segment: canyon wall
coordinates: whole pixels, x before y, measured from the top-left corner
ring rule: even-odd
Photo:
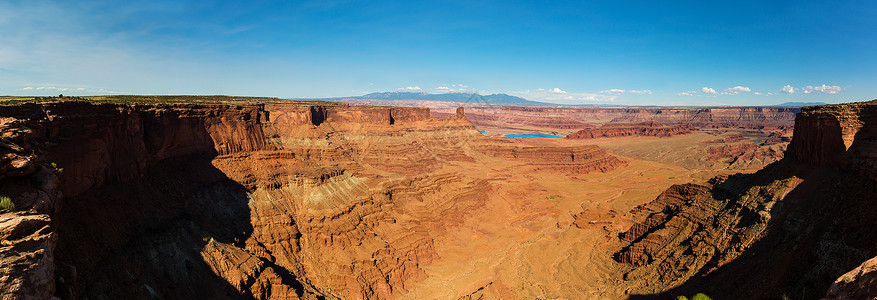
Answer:
[[[467,120],[461,108],[444,120],[431,117],[427,109],[268,104],[229,105],[183,104],[130,105],[59,102],[4,107],[1,111],[3,161],[0,192],[15,203],[17,212],[0,212],[0,254],[3,297],[118,298],[168,298],[353,299],[398,297],[428,275],[423,269],[438,257],[434,241],[483,207],[493,187],[490,177],[466,176],[457,171],[462,164],[497,159],[507,168],[559,170],[568,175],[611,171],[627,164],[595,146],[574,148],[525,146],[483,138]]]
[[[872,214],[877,209],[874,172],[877,147],[874,128],[877,124],[877,105],[872,102],[809,107],[797,116],[794,136],[784,159],[750,175],[741,174],[715,178],[708,183],[673,186],[655,200],[630,212],[642,219],[620,236],[624,246],[615,255],[616,260],[629,268],[624,277],[644,298],[658,298],[702,292],[728,298],[820,298],[837,277],[877,253],[877,234],[867,229],[875,225]]]
[[[689,133],[696,128],[686,125],[665,126],[652,121],[633,124],[606,124],[600,127],[594,128],[586,128],[570,134],[565,137],[569,139],[589,139],[607,137],[640,136],[667,137]]]
[[[677,108],[653,108],[649,107],[627,108],[610,108],[602,107],[568,108],[518,107],[467,107],[467,118],[474,124],[480,127],[485,126],[504,128],[521,128],[540,127],[548,129],[560,129],[577,130],[610,123],[631,124],[646,122],[655,122],[668,125],[688,125],[699,128],[739,128],[754,129],[777,128],[791,128],[794,124],[795,114],[802,110],[796,107],[742,107],[696,108],[683,107]],[[447,109],[434,109],[433,114],[437,116],[445,116],[453,113]]]

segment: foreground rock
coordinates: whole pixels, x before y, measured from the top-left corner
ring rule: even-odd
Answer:
[[[834,281],[824,299],[834,299],[838,300],[845,299],[872,299],[877,297],[877,257],[867,260],[854,269],[844,274]]]
[[[54,297],[55,291],[55,262],[53,253],[56,243],[56,238],[50,227],[50,221],[47,215],[21,213],[2,213],[0,217],[0,288],[0,299],[48,299]]]
[[[614,259],[630,267],[625,276],[635,293],[651,294],[662,293],[657,298],[701,292],[737,299],[780,298],[820,298],[835,278],[877,253],[877,233],[869,229],[876,225],[873,213],[877,207],[876,175],[877,151],[877,104],[873,102],[805,108],[797,118],[794,137],[784,159],[754,174],[716,178],[705,184],[678,185],[670,188],[654,201],[631,212],[641,216],[642,220],[621,235],[624,245]],[[835,284],[853,290],[857,285]]]

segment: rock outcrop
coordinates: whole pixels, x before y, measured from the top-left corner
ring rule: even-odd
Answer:
[[[836,280],[832,284],[824,300],[832,299],[832,300],[872,299],[877,297],[877,256],[866,261],[854,269],[842,275]]]
[[[457,170],[461,165],[499,160],[504,168],[578,175],[624,168],[626,163],[595,146],[569,147],[533,147],[484,138],[467,120],[462,109],[445,119],[433,119],[427,109],[289,104],[97,104],[82,102],[54,102],[3,107],[0,112],[3,121],[0,172],[0,194],[10,197],[20,212],[4,212],[0,224],[0,275],[4,297],[115,298],[176,298],[341,299],[391,298],[405,294],[414,284],[428,276],[424,268],[440,257],[435,245],[437,237],[446,234],[485,206],[486,197],[494,188],[493,177],[464,176]]]
[[[607,137],[640,136],[665,137],[690,133],[694,128],[687,125],[682,125],[666,126],[652,121],[633,124],[607,124],[601,127],[583,129],[566,136],[569,139],[587,139]]]
[[[580,174],[585,174],[596,171],[604,172],[628,165],[626,162],[608,153],[598,146],[590,145],[571,147],[521,147],[512,145],[490,144],[477,146],[476,151],[495,157],[522,162],[538,171],[559,172],[573,175]]]
[[[50,227],[51,221],[47,215],[20,212],[14,213],[10,212],[0,214],[0,288],[0,299],[50,299],[54,297],[55,291],[55,262],[53,253],[56,243],[56,238]]]
[[[876,225],[872,215],[877,208],[874,171],[877,147],[874,128],[877,124],[877,106],[874,102],[808,107],[797,118],[794,137],[784,159],[754,174],[715,178],[706,184],[693,184],[671,187],[654,201],[631,212],[642,220],[621,235],[624,246],[615,256],[617,261],[629,267],[625,277],[634,287],[634,292],[647,294],[664,292],[656,298],[701,292],[735,299],[778,298],[819,298],[837,276],[877,253],[877,234],[868,229]]]
[[[785,144],[777,144],[766,146],[760,146],[750,142],[730,144],[720,146],[714,146],[706,149],[708,155],[706,159],[710,161],[715,161],[727,164],[729,169],[747,169],[751,165],[767,165],[783,158],[786,149]]]
[[[795,115],[802,109],[795,107],[732,107],[710,108],[656,108],[652,107],[630,108],[588,107],[578,108],[538,107],[468,107],[467,118],[475,125],[481,127],[486,126],[502,128],[522,128],[569,129],[573,130],[589,128],[604,124],[634,124],[646,122],[655,122],[669,126],[676,125],[687,125],[697,128],[735,128],[758,129],[777,129],[790,128],[794,125]],[[433,114],[437,116],[447,116],[453,112],[448,109],[434,109]]]

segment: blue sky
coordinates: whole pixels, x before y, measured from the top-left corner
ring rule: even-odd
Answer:
[[[762,105],[793,101],[850,102],[877,98],[877,1],[739,1],[718,3],[699,1],[552,1],[512,2],[474,1],[285,1],[252,3],[235,1],[0,1],[0,95],[183,94],[214,94],[272,96],[288,98],[349,96],[382,91],[395,91],[507,93],[534,100],[573,104],[580,103],[672,105]]]

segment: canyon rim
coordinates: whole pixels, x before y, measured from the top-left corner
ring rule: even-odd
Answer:
[[[870,294],[867,271],[842,275],[877,254],[871,230],[875,177],[874,143],[877,106],[873,102],[809,107],[775,118],[780,109],[754,111],[744,107],[731,114],[773,119],[771,126],[751,127],[745,117],[705,124],[695,118],[677,118],[675,123],[629,123],[643,113],[625,111],[600,127],[570,128],[566,139],[534,139],[485,136],[468,119],[466,108],[435,117],[428,108],[355,106],[325,102],[295,102],[271,98],[165,97],[135,97],[128,99],[51,98],[8,105],[1,108],[3,165],[0,190],[15,207],[4,210],[0,224],[3,297],[11,299],[174,298],[343,299],[452,298],[665,298],[704,292],[718,299],[804,297]],[[702,157],[689,165],[672,154]]]

